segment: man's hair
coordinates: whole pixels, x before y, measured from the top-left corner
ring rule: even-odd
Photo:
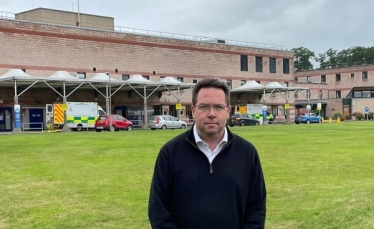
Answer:
[[[229,105],[230,103],[230,90],[227,84],[226,83],[215,78],[205,78],[197,82],[193,89],[192,94],[192,105],[196,106],[197,100],[197,96],[200,89],[205,88],[214,88],[221,89],[224,91],[226,100],[226,105]]]

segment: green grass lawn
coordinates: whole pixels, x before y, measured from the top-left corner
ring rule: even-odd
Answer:
[[[116,228],[137,229],[150,228],[147,216],[147,206],[150,182],[155,159],[159,149],[164,143],[184,130],[149,131],[136,129],[131,132],[80,132],[0,135],[0,228]],[[271,125],[252,127],[232,127],[232,131],[252,142],[258,148],[264,171],[268,193],[266,228],[337,228],[374,228],[374,122],[358,121],[327,124]]]

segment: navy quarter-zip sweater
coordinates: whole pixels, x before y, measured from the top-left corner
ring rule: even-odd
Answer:
[[[264,228],[266,211],[266,189],[262,170],[258,154],[254,146],[244,139],[228,131],[228,142],[210,165],[208,158],[201,152],[196,144],[193,133],[193,127],[191,129],[171,140],[162,147],[156,160],[150,193],[148,213],[152,229],[229,229]]]

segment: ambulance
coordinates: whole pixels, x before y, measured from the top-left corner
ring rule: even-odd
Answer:
[[[253,117],[257,119],[262,120],[263,118],[262,110],[263,104],[246,104],[248,105],[236,106],[236,113],[245,114],[249,114]],[[266,113],[266,120],[271,124],[274,119],[273,115],[268,111]]]
[[[96,119],[101,115],[107,113],[95,102],[68,102],[65,104],[46,104],[46,121],[47,125],[52,125],[56,127],[62,128],[64,124],[64,114],[66,110],[66,118],[67,124],[69,128],[76,131],[80,131],[83,129],[87,129],[94,128]]]

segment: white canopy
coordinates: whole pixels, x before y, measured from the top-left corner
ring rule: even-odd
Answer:
[[[1,76],[0,77],[1,78],[5,78],[17,76],[18,77],[27,77],[25,78],[31,77],[31,76],[23,71],[24,70],[18,69],[10,69],[8,72]]]
[[[241,86],[230,91],[233,93],[238,92],[243,92],[258,91],[262,91],[265,87],[265,86],[259,83],[254,80],[252,80],[247,82]]]
[[[58,79],[78,79],[72,75],[71,75],[65,71],[56,71],[54,74],[49,77],[49,78]]]
[[[183,83],[179,81],[174,78],[175,77],[167,76],[169,77],[160,78],[160,83],[162,83],[168,85],[179,85]]]
[[[94,80],[104,80],[108,81],[109,79],[109,78],[108,74],[104,73],[98,73],[94,75],[91,79]],[[115,80],[117,79],[110,78],[110,80]]]

